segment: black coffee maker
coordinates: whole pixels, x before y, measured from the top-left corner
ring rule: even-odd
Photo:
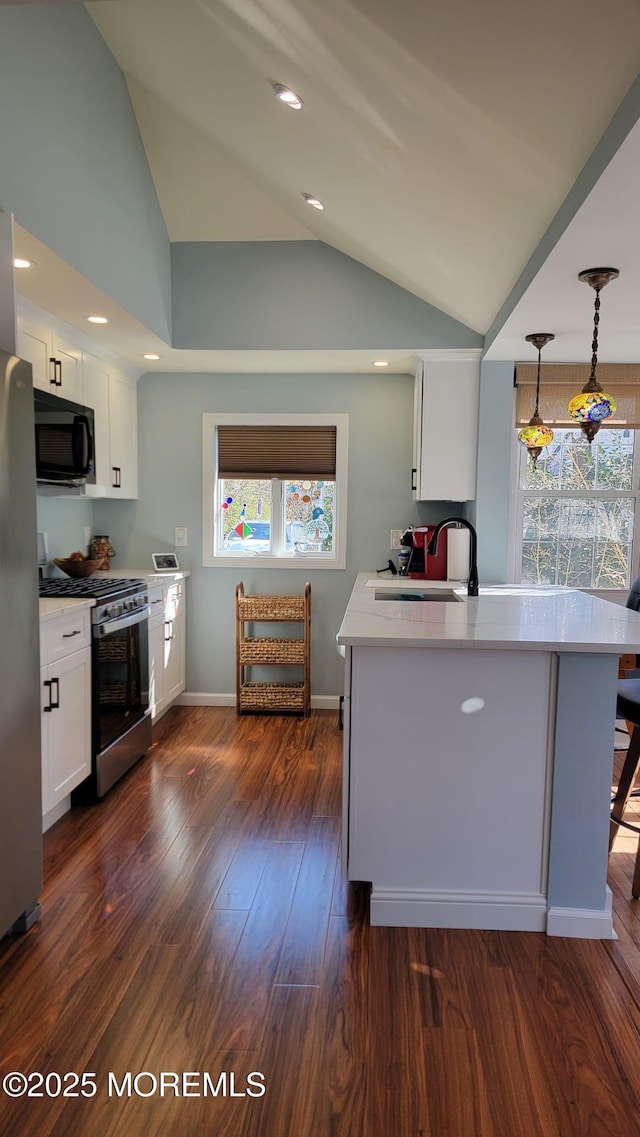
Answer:
[[[401,548],[398,557],[398,574],[405,577],[410,573],[425,573],[425,548],[420,534],[416,534],[413,527],[409,527],[402,534],[400,540]]]

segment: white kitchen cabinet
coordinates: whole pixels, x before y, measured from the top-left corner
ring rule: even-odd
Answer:
[[[84,375],[86,404],[94,410],[96,469],[96,485],[86,487],[87,496],[122,498],[136,498],[138,493],[137,448],[137,400],[135,383],[123,376],[102,360],[84,352]]]
[[[414,388],[414,430],[411,486],[414,500],[463,502],[475,499],[479,387],[480,351],[470,350],[454,352],[425,352],[418,359]]]
[[[135,383],[113,370],[109,376],[109,409],[110,489],[108,496],[126,498],[138,498],[137,432],[137,395]]]
[[[34,387],[48,391],[53,394],[77,403],[83,403],[82,351],[68,339],[57,334],[45,320],[21,309],[18,314],[17,350],[20,356],[30,362],[32,366]]]
[[[150,617],[149,622],[149,702],[153,720],[160,716],[185,688],[185,597],[184,582],[180,581],[166,586],[150,587],[149,592]]]
[[[54,368],[51,359],[52,350],[50,329],[41,321],[19,311],[17,319],[17,351],[19,356],[31,363],[34,387],[56,393]]]
[[[49,816],[91,772],[91,660],[89,615],[86,608],[43,624],[41,630],[41,711],[42,789],[44,829],[56,820],[58,815]]]

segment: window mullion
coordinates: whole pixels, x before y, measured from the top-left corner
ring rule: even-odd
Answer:
[[[281,479],[274,477],[271,481],[271,551],[273,556],[282,556],[284,552],[283,492],[283,484]]]

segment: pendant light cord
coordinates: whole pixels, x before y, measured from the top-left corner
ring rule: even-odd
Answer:
[[[591,372],[589,379],[590,383],[596,381],[596,371],[598,359],[597,355],[598,351],[598,334],[600,314],[600,288],[596,286],[595,291],[594,314],[594,321],[592,345]]]
[[[538,360],[537,373],[536,392],[535,409],[534,413],[535,417],[539,417],[539,394],[540,382],[541,360],[541,346],[538,346]]]

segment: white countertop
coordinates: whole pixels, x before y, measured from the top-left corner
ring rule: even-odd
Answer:
[[[39,618],[41,623],[58,618],[73,608],[77,611],[78,607],[89,608],[95,605],[96,599],[56,597],[51,598],[39,598]]]
[[[514,649],[613,654],[629,651],[640,652],[640,614],[608,601],[575,590],[549,586],[505,585],[481,585],[478,598],[467,598],[465,586],[445,582],[376,577],[374,573],[360,573],[357,578],[337,638],[337,644],[355,646]],[[381,601],[375,599],[375,590],[401,591],[454,590],[460,602]]]
[[[98,578],[121,578],[141,579],[149,585],[157,584],[167,581],[171,583],[181,580],[191,575],[190,570],[180,570],[173,572],[157,572],[153,570],[141,569],[118,568],[109,570],[98,570],[94,575]]]

